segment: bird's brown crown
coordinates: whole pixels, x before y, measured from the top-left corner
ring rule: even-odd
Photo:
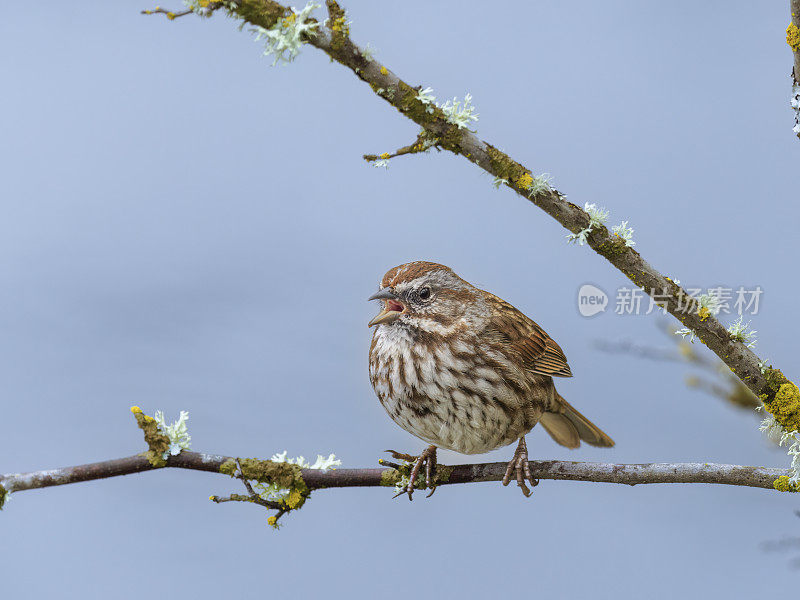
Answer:
[[[455,275],[449,267],[441,264],[425,261],[414,261],[408,263],[402,264],[392,268],[383,276],[380,286],[381,288],[392,287],[396,287],[401,283],[411,281],[424,275],[436,271],[445,271]]]

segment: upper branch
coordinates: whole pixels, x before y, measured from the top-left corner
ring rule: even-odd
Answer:
[[[335,0],[326,0],[330,18],[304,40],[329,55],[333,60],[348,68],[360,79],[369,85],[375,93],[405,116],[421,126],[436,146],[462,156],[494,176],[519,195],[539,207],[575,235],[591,226],[589,215],[580,207],[570,202],[558,191],[547,186],[531,189],[532,171],[492,145],[479,139],[473,132],[449,121],[441,109],[419,99],[420,86],[413,87],[351,41],[344,11]],[[639,253],[602,225],[592,226],[587,239],[588,245],[607,260],[699,337],[765,404],[787,430],[797,429],[800,422],[800,390],[777,369],[768,368],[746,344],[734,338],[723,325],[680,286],[650,265]],[[229,11],[248,23],[267,29],[274,27],[283,16],[292,13],[289,8],[272,0],[239,0],[229,5]],[[793,5],[800,4],[800,0],[792,0]],[[793,18],[800,19],[798,10]]]

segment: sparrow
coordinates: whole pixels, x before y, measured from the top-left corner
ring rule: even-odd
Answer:
[[[538,422],[559,445],[577,449],[582,441],[594,446],[613,447],[613,440],[566,401],[555,389],[553,377],[572,377],[566,357],[557,343],[536,323],[506,301],[463,280],[445,265],[417,260],[393,268],[382,277],[378,291],[368,299],[382,301],[382,311],[367,324],[374,328],[369,354],[369,375],[374,391],[390,418],[408,432],[431,445],[417,457],[390,451],[397,457],[412,459],[413,465],[406,491],[411,499],[415,483],[425,465],[426,487],[435,490],[436,450],[442,448],[469,455],[483,453],[518,442],[502,483],[508,485],[513,475],[524,496],[531,495],[526,480],[534,486],[539,483],[531,475],[525,436]]]

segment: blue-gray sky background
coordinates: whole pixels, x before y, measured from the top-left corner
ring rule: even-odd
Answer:
[[[249,35],[224,18],[167,20],[137,14],[148,3],[11,3],[0,20],[0,137],[0,379],[4,393],[0,472],[35,470],[130,455],[144,446],[128,409],[188,411],[195,450],[261,458],[286,449],[292,455],[336,452],[346,466],[373,466],[386,448],[416,452],[424,445],[392,423],[373,396],[366,369],[373,304],[365,301],[386,269],[414,258],[444,262],[468,280],[507,299],[540,323],[564,348],[576,377],[558,382],[561,393],[614,437],[616,448],[565,450],[537,429],[527,438],[532,457],[618,462],[689,461],[784,466],[788,458],[761,439],[755,420],[685,386],[686,367],[602,354],[592,341],[628,339],[668,347],[654,316],[578,316],[574,294],[588,281],[611,292],[628,281],[590,249],[566,245],[562,226],[461,159],[445,153],[394,159],[387,172],[364,164],[362,153],[389,151],[413,141],[417,129],[347,71],[311,47],[287,68],[272,68]],[[597,202],[634,227],[637,247],[654,266],[689,285],[763,286],[757,351],[796,378],[798,173],[800,143],[791,133],[787,2],[521,2],[491,6],[485,2],[348,2],[352,36],[408,82],[432,87],[440,100],[471,93],[480,115],[478,134],[537,171],[552,173],[556,187],[576,203]],[[675,598],[713,594],[743,597],[798,584],[790,554],[764,553],[761,543],[800,533],[799,499],[764,490],[693,485],[635,487],[544,481],[530,500],[495,483],[450,487],[411,503],[382,489],[320,491],[276,533],[256,506],[211,504],[207,496],[239,490],[235,482],[199,472],[165,471],[14,495],[0,517],[3,594],[9,597],[141,597],[157,590],[194,597],[265,597],[299,590],[306,596],[406,598],[406,575],[420,596],[467,597],[495,592],[553,597]],[[508,460],[510,447],[477,459]],[[442,462],[470,462],[471,458],[443,452]]]

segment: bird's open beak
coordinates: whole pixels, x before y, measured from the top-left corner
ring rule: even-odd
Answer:
[[[392,322],[400,316],[404,311],[405,307],[398,299],[398,297],[390,287],[386,287],[369,297],[368,300],[382,300],[384,303],[384,309],[368,323],[368,327],[380,324]]]

